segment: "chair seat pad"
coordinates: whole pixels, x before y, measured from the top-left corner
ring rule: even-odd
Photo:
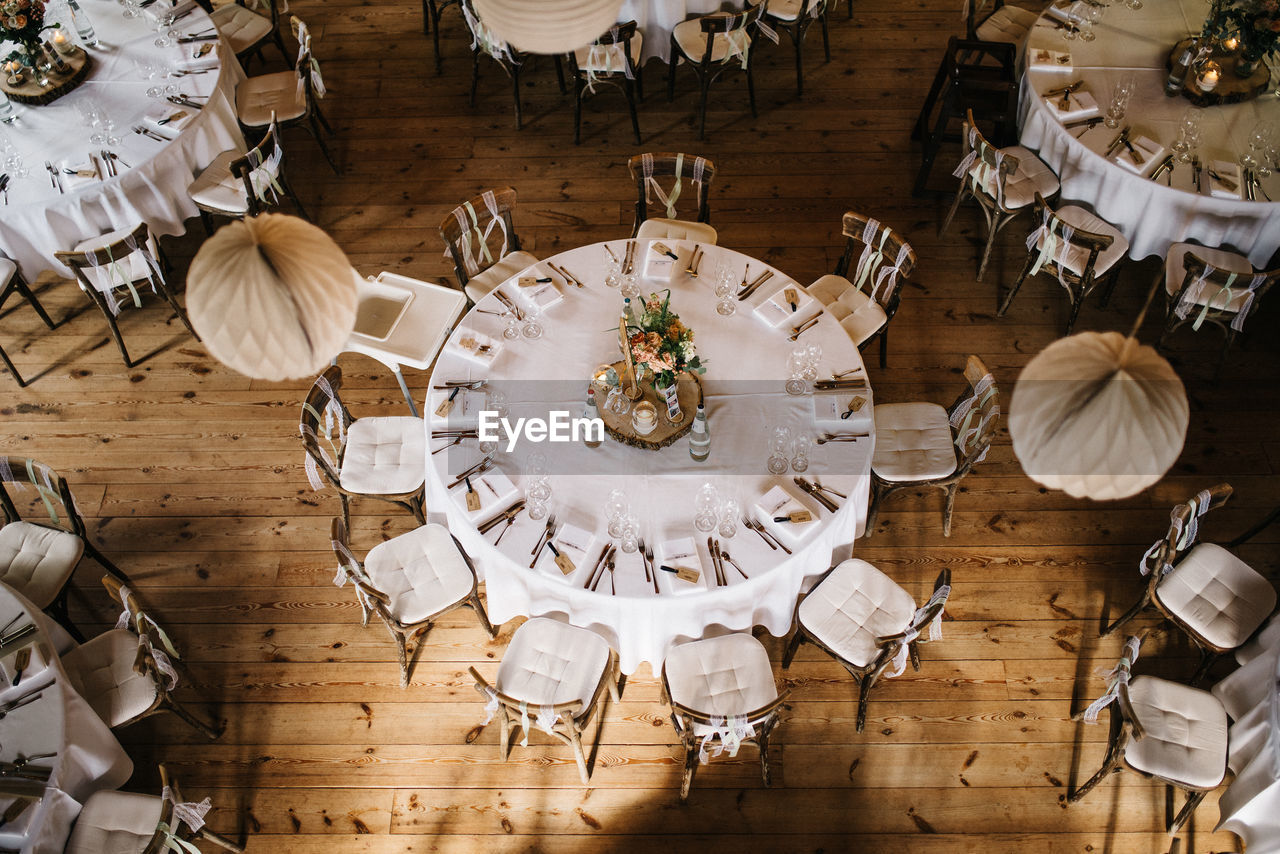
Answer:
[[[829,273],[817,279],[806,288],[809,294],[822,302],[828,314],[838,320],[856,347],[860,345],[882,328],[888,319],[883,307],[866,293],[859,291],[847,278]]]
[[[916,605],[911,595],[871,564],[859,559],[849,559],[840,564],[804,598],[797,613],[803,628],[842,658],[857,667],[864,667],[872,663],[878,655],[876,638],[902,632],[908,627],[915,613]]]
[[[1154,677],[1140,676],[1129,684],[1129,696],[1136,717],[1145,732],[1142,739],[1129,737],[1125,746],[1125,760],[1135,769],[1196,788],[1213,788],[1223,781],[1226,766],[1228,741],[1227,716],[1222,704],[1209,692]]]
[[[83,553],[85,543],[75,534],[19,520],[0,528],[0,581],[16,589],[40,608],[48,607],[70,578]]]
[[[236,87],[236,110],[240,123],[249,127],[265,127],[270,124],[273,111],[281,123],[302,117],[306,110],[305,94],[299,91],[297,74],[293,71],[284,71],[249,77]]]
[[[75,821],[74,826],[64,854],[142,854],[154,836],[163,811],[163,800],[159,796],[109,790],[96,791],[88,798]]]
[[[623,42],[604,45],[595,44],[582,47],[575,51],[575,58],[580,70],[600,74],[611,73],[624,74],[626,66]],[[638,29],[630,41],[632,63],[638,70],[641,64],[642,42],[642,34]]]
[[[1038,14],[1033,11],[1010,5],[1003,5],[976,27],[977,38],[982,41],[1002,42],[1020,45],[1025,39],[1038,18]]]
[[[253,47],[272,32],[272,24],[270,19],[255,13],[237,3],[231,2],[219,7],[209,15],[220,36],[226,40],[234,53],[239,54]]]
[[[1186,243],[1177,243],[1170,246],[1166,256],[1166,291],[1172,297],[1180,292],[1186,277],[1185,254],[1190,251],[1216,269],[1239,274],[1229,295],[1218,285],[1207,283],[1192,291],[1190,300],[1199,307],[1209,303],[1214,310],[1237,313],[1247,298],[1247,286],[1256,272],[1246,257],[1233,252]]]
[[[768,7],[765,14],[769,17],[784,23],[790,23],[795,21],[799,18],[804,0],[770,0]],[[822,0],[809,0],[808,14],[813,17],[818,17],[818,12],[823,6]],[[759,5],[758,0],[750,0],[752,6]]]
[[[101,292],[123,286],[122,275],[128,277],[130,282],[136,282],[147,279],[149,274],[154,275],[145,259],[140,252],[132,252],[127,255],[115,259],[115,267],[120,271],[114,274],[109,267],[85,267],[83,272],[95,289]],[[141,223],[132,223],[124,228],[82,241],[73,246],[71,252],[81,252],[102,248],[125,238],[138,228]],[[159,254],[154,235],[149,234],[146,244],[153,258],[158,259]]]
[[[758,640],[748,633],[736,633],[675,645],[668,651],[664,666],[672,700],[684,707],[715,716],[745,715],[770,703],[777,698],[777,690],[767,651]]]
[[[243,181],[231,173],[230,164],[243,155],[235,151],[228,151],[220,154],[200,173],[188,188],[188,194],[197,205],[204,208],[211,208],[231,214],[242,215],[247,213],[248,207],[247,197]]]
[[[730,54],[731,43],[726,33],[704,34],[701,29],[701,19],[695,18],[676,25],[672,32],[672,39],[685,58],[696,64],[700,63],[706,51],[707,35],[711,35],[713,39],[711,51],[711,62],[723,62]],[[740,58],[741,52],[750,50],[751,38],[743,31],[734,34],[732,48],[734,56]]]
[[[534,716],[534,706],[579,701],[585,713],[609,661],[610,650],[607,642],[598,635],[588,630],[545,617],[535,617],[522,624],[515,632],[500,664],[496,680],[497,690],[508,696],[530,704],[530,718]]]
[[[873,409],[876,439],[872,465],[873,472],[883,480],[900,482],[941,478],[953,473],[958,466],[947,411],[939,405],[926,402],[878,404]]]
[[[1018,161],[1018,168],[1006,178],[1004,204],[1011,211],[1031,205],[1037,192],[1047,199],[1058,192],[1060,185],[1058,177],[1035,153],[1021,146],[1012,146],[1000,149],[1006,155],[1014,156]],[[996,196],[996,175],[994,170],[989,170],[982,184],[983,191],[993,200]],[[979,160],[969,170],[970,177],[976,175],[983,165]]]
[[[703,244],[716,245],[718,234],[710,224],[683,220],[659,218],[649,218],[642,223],[637,231],[636,239],[647,239],[685,240]]]
[[[1079,206],[1070,205],[1061,208],[1056,212],[1059,219],[1078,231],[1084,231],[1113,237],[1111,245],[1097,255],[1094,270],[1095,276],[1102,276],[1127,255],[1129,242],[1117,228],[1091,212]],[[1089,251],[1079,245],[1071,245],[1065,252],[1057,251],[1055,260],[1073,274],[1082,275],[1089,256]],[[1042,235],[1037,241],[1035,250],[1041,250],[1046,238]]]
[[[350,424],[339,480],[342,487],[354,493],[384,495],[409,493],[420,489],[424,482],[426,443],[421,420],[410,415],[358,418]]]
[[[467,598],[475,585],[475,578],[446,528],[438,524],[428,524],[375,546],[366,556],[365,569],[376,588],[391,597],[389,608],[393,617],[402,624],[411,625],[422,621]]]
[[[1242,645],[1275,609],[1277,599],[1275,590],[1266,579],[1226,549],[1212,543],[1200,543],[1190,550],[1175,567],[1156,587],[1155,596],[1160,606],[1217,648],[1227,650]]]
[[[75,688],[109,727],[117,727],[136,719],[150,709],[158,694],[157,684],[147,675],[137,673],[133,668],[139,644],[138,636],[125,629],[112,629],[75,648],[62,657],[62,662]]]
[[[508,279],[538,262],[539,258],[525,251],[515,251],[507,254],[490,267],[470,278],[464,290],[472,302],[477,302]]]

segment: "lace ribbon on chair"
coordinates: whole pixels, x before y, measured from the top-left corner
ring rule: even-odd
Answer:
[[[552,734],[554,725],[560,718],[553,705],[538,705],[534,723],[538,728],[548,734]],[[521,701],[519,705],[520,713],[520,723],[522,730],[522,738],[520,744],[523,748],[528,746],[528,736],[530,729],[530,722],[527,702]]]
[[[518,64],[507,42],[495,36],[489,28],[479,20],[471,8],[469,3],[462,3],[461,6],[464,17],[473,38],[470,46],[473,51],[478,48],[498,61],[505,71],[510,74],[505,63]]]
[[[309,401],[303,401],[302,408],[313,417],[318,425],[323,424],[325,441],[338,459],[341,459],[346,440],[345,424],[340,404],[332,387],[324,376],[319,376],[314,384],[327,399],[322,415]],[[300,424],[300,432],[304,438],[311,440],[329,468],[338,472],[338,463],[320,443],[315,431],[303,420]],[[309,451],[304,450],[304,468],[311,486],[315,491],[324,488],[324,483],[319,474],[316,461]],[[334,421],[338,424],[339,442],[335,448],[332,439]]]
[[[459,240],[462,249],[463,265],[468,277],[478,274],[481,270],[479,263],[472,251],[471,243],[474,238],[478,244],[478,252],[485,262],[486,267],[491,266],[496,260],[489,249],[488,239],[496,225],[501,229],[503,239],[498,260],[507,254],[509,236],[507,232],[506,223],[499,210],[493,190],[482,193],[482,198],[490,215],[487,225],[481,230],[476,212],[469,200],[451,211],[461,233]],[[449,250],[446,246],[445,257],[451,258]]]
[[[735,757],[743,741],[753,738],[756,734],[755,728],[745,716],[730,715],[727,719],[720,716],[710,716],[710,730],[702,739],[699,748],[699,764],[707,764],[710,758],[717,757],[726,752],[731,757]]]
[[[953,176],[962,179],[968,174],[975,193],[984,189],[987,181],[992,180],[995,186],[995,197],[998,205],[1003,208],[1003,189],[998,178],[999,170],[1005,155],[1003,151],[992,147],[980,135],[976,127],[970,126],[968,140],[970,150],[953,172]],[[987,163],[985,159],[979,159],[982,150],[989,150],[993,153],[994,165]],[[970,172],[976,162],[978,167]]]
[[[1035,245],[1043,239],[1039,254],[1027,276],[1035,276],[1045,263],[1053,262],[1057,267],[1058,278],[1062,287],[1067,288],[1064,276],[1068,251],[1071,247],[1071,242],[1075,229],[1060,219],[1046,207],[1042,213],[1042,224],[1028,236],[1026,243],[1028,252],[1035,251]],[[1057,233],[1057,228],[1061,229],[1061,237]]]
[[[855,289],[861,291],[864,283],[873,282],[869,295],[872,300],[878,301],[882,298],[881,289],[885,285],[885,294],[891,293],[902,266],[910,255],[911,249],[906,243],[900,247],[896,258],[891,266],[883,266],[885,260],[884,249],[891,231],[874,218],[869,218],[862,236],[863,249],[855,269]],[[879,231],[878,243],[875,237]]]
[[[157,826],[157,831],[161,836],[161,845],[160,852],[169,851],[179,854],[202,854],[199,848],[192,843],[181,838],[173,828],[167,823],[162,821]]]
[[[304,75],[309,73],[313,90],[317,98],[324,98],[327,93],[318,62],[311,51],[312,40],[307,25],[300,19],[295,16],[291,18],[291,27],[300,47],[295,64],[298,76],[298,84],[297,95],[299,99],[303,99],[305,90]],[[303,62],[304,58],[307,62],[304,70]]]
[[[1140,559],[1140,573],[1144,576],[1149,575],[1152,570],[1150,562],[1163,544],[1172,539],[1175,552],[1180,552],[1196,539],[1198,532],[1198,520],[1208,511],[1212,498],[1209,490],[1203,490],[1183,505],[1176,505],[1171,512],[1171,535],[1156,541]],[[1161,575],[1167,575],[1173,568],[1173,564],[1165,560],[1161,568]],[[1188,522],[1184,525],[1180,509],[1184,506],[1188,508]]]
[[[931,608],[941,603],[944,607],[940,608],[928,625],[928,642],[940,640],[942,636],[942,619],[945,608],[945,603],[951,591],[951,585],[942,585],[935,590],[925,605],[917,609],[906,631],[893,662],[894,672],[886,674],[886,678],[895,678],[905,671],[910,644],[919,638],[924,627],[921,622]]]
[[[1204,298],[1203,292],[1209,285],[1208,279],[1217,270],[1206,263],[1203,273],[1186,289],[1174,310],[1174,314],[1180,319],[1185,319],[1201,297],[1204,301],[1198,315],[1192,325],[1193,330],[1199,330],[1206,318],[1212,304],[1220,297],[1224,297],[1221,305],[1215,310],[1227,311],[1239,288],[1232,288],[1240,274],[1231,271],[1226,281],[1212,297]],[[1253,305],[1257,290],[1267,279],[1265,275],[1255,274],[1247,286],[1244,300],[1232,319],[1230,326],[1236,332],[1242,331],[1245,320]]]
[[[131,592],[127,586],[121,585],[119,594],[123,609],[115,625],[115,629],[125,629],[132,625],[139,638],[139,650],[148,653],[155,664],[156,668],[165,678],[167,690],[172,691],[179,683],[179,676],[170,659],[182,659],[168,635],[150,615],[144,612],[133,612],[130,606]],[[151,638],[152,630],[158,638],[163,650],[156,648]]]
[[[642,156],[642,172],[644,179],[646,204],[651,204],[654,196],[665,206],[667,218],[677,218],[676,202],[682,192],[683,167],[685,154],[677,152],[674,168],[674,180],[670,194],[665,193],[660,184],[654,176],[655,169],[653,155],[645,152]],[[695,156],[692,168],[691,180],[696,189],[701,192],[707,162],[703,156]]]
[[[367,626],[369,617],[376,609],[371,596],[367,588],[374,588],[372,580],[362,574],[358,568],[360,564],[346,544],[333,538],[331,545],[336,552],[341,553],[346,562],[345,566],[341,564],[333,581],[335,586],[341,588],[345,586],[348,580],[351,582],[362,610],[362,626]]]
[[[486,685],[481,687],[487,698],[486,703],[484,707],[485,715],[482,725],[488,725],[492,720],[499,708],[500,704],[497,693],[493,688]]]
[[[627,79],[634,80],[629,58],[626,54],[627,46],[626,41],[618,41],[618,28],[615,26],[609,30],[610,43],[604,44],[597,43],[590,46],[586,63],[587,91],[595,94],[595,84],[601,79],[596,75],[601,74],[607,76],[621,71]],[[621,68],[614,68],[615,57],[621,57]]]
[[[108,286],[102,293],[112,315],[118,315],[120,308],[114,292],[117,287],[126,287],[130,293],[134,306],[141,307],[141,299],[130,276],[127,276],[108,246],[100,250],[88,250],[83,253],[87,264],[96,268],[105,267],[108,272]],[[146,276],[154,293],[158,293],[156,279],[163,285],[166,281],[157,262],[145,244],[139,245],[134,235],[130,234],[121,241],[129,249],[124,258],[138,252],[146,261]],[[102,260],[99,252],[105,253],[106,261]]]
[[[164,786],[162,792],[162,800],[172,803],[172,813],[177,822],[184,823],[194,832],[199,832],[205,824],[205,817],[212,807],[211,800],[207,797],[199,803],[191,802],[181,802],[177,800],[170,786]]]
[[[279,196],[284,192],[278,180],[283,150],[277,143],[271,156],[263,159],[260,147],[253,149],[246,155],[252,167],[248,177],[255,197],[260,201],[279,204]]]
[[[973,394],[960,403],[949,417],[950,426],[957,433],[954,443],[962,454],[967,454],[972,443],[981,439],[985,435],[988,425],[1001,413],[998,403],[992,404],[977,425],[973,425],[973,416],[986,408],[989,400],[995,393],[993,374],[987,373],[974,385]],[[984,459],[989,451],[989,445],[975,461],[980,462]]]
[[[1105,693],[1088,706],[1084,712],[1082,718],[1086,723],[1096,723],[1100,712],[1118,697],[1120,686],[1129,684],[1131,667],[1138,659],[1141,642],[1139,638],[1135,636],[1129,638],[1125,644],[1123,656],[1117,664],[1107,675],[1107,681],[1108,687]]]
[[[60,497],[53,483],[54,474],[49,466],[28,458],[25,462],[25,468],[30,482],[36,489],[52,524],[61,527],[61,522],[57,507]],[[0,455],[0,482],[12,484],[17,491],[25,491],[27,483],[15,478],[7,458]]]

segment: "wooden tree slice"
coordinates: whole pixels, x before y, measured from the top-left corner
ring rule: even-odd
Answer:
[[[646,400],[657,408],[658,418],[654,431],[646,435],[639,435],[632,425],[631,410],[624,415],[612,412],[605,406],[600,406],[600,413],[608,434],[619,442],[639,448],[658,450],[670,445],[686,434],[692,428],[693,414],[702,398],[701,382],[697,375],[686,371],[681,373],[677,381],[679,402],[686,417],[679,423],[674,425],[666,417],[666,403],[650,382],[640,383],[642,395],[632,406]],[[612,365],[620,377],[625,373],[625,364],[620,361]]]
[[[37,82],[35,73],[29,68],[23,82],[16,86],[10,83],[4,74],[0,72],[0,87],[12,101],[30,105],[45,105],[50,103],[78,87],[87,77],[93,66],[92,57],[80,47],[72,53],[61,57],[70,68],[69,73],[61,73],[51,69],[48,75],[49,85],[43,87]]]
[[[1195,105],[1202,107],[1243,102],[1257,97],[1267,90],[1271,73],[1265,60],[1260,61],[1249,78],[1241,78],[1236,73],[1236,66],[1241,60],[1239,53],[1211,57],[1221,68],[1221,75],[1217,85],[1211,92],[1204,92],[1197,86],[1194,69],[1188,71],[1181,94]],[[1176,44],[1170,54],[1168,63],[1169,68],[1191,43],[1192,39],[1188,37]]]

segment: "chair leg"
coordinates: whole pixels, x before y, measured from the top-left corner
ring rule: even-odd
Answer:
[[[511,722],[504,706],[500,711],[500,759],[505,762],[509,756],[511,744]]]
[[[203,828],[195,834],[198,839],[212,843],[235,854],[243,854],[245,849],[241,846],[222,836],[211,831],[206,828]]]
[[[115,564],[104,555],[99,549],[86,539],[84,542],[86,550],[92,558],[108,571],[108,573],[127,585],[131,585],[132,583],[127,575]]]
[[[1070,292],[1070,296],[1071,304],[1069,318],[1065,334],[1069,336],[1071,334],[1083,304],[1083,298],[1078,296],[1074,292]]]
[[[480,55],[478,50],[473,50],[473,58],[472,79],[469,100],[469,105],[474,108],[479,76]]]
[[[749,98],[749,104],[753,118],[758,118],[758,114],[754,86],[753,63],[749,61],[745,72],[746,76]],[[704,106],[704,120],[705,118],[705,104]]]
[[[797,29],[791,33],[794,44],[795,58],[797,81],[797,98],[803,97],[803,60],[802,55],[803,29],[797,27]]]
[[[705,139],[705,130],[707,106],[710,84],[710,80],[701,77],[699,78],[700,88],[700,103],[698,113],[699,124],[698,139],[700,140]]]
[[[26,281],[18,271],[13,274],[13,282],[14,286],[34,309],[48,328],[52,329],[56,327],[56,323],[51,318],[38,300]]]
[[[872,680],[869,675],[865,675],[860,679],[859,688],[859,693],[856,723],[856,731],[860,733],[864,730],[868,698],[872,683]]]
[[[682,803],[687,802],[690,792],[695,772],[699,761],[697,747],[686,743],[685,748],[686,753],[681,788],[680,799]]]
[[[300,199],[289,183],[283,179],[283,175],[281,175],[281,183],[286,195],[292,202],[295,206],[299,214],[308,222],[312,222],[312,220],[302,203]]]
[[[887,344],[888,328],[887,324],[881,329],[880,334],[879,350],[880,366],[883,369],[887,368]]]
[[[352,532],[349,504],[349,496],[345,493],[340,493],[340,497],[342,508],[345,528],[348,532]]]
[[[760,752],[761,770],[762,778],[763,782],[766,787],[771,787],[771,774],[769,764],[769,734],[767,730],[761,733],[757,738],[757,744]]]
[[[182,720],[201,732],[211,740],[219,738],[225,730],[225,724],[219,725],[205,721],[197,717],[182,704],[170,696],[166,695],[164,705]]]
[[[555,54],[553,57],[559,88],[562,95],[567,94],[567,90],[562,61],[560,54]]]
[[[165,300],[175,312],[180,320],[197,341],[201,340],[193,328],[185,311],[179,304],[172,292],[166,284],[160,283],[158,289]]]
[[[574,145],[580,145],[580,134],[581,120],[582,98],[584,93],[584,89],[581,77],[575,74],[574,126]]]
[[[308,122],[304,125],[312,136],[320,148],[324,156],[336,175],[341,175],[342,173],[327,145],[324,140],[317,121],[317,113],[313,113]]]
[[[673,35],[671,40],[670,53],[671,59],[668,72],[667,89],[668,102],[672,101],[674,97],[675,74],[679,59],[678,49]]]
[[[1073,792],[1068,793],[1068,803],[1074,803],[1080,800],[1099,783],[1112,773],[1120,770],[1114,745],[1109,745],[1107,755],[1100,769],[1087,781]]]
[[[1222,654],[1202,647],[1201,650],[1201,660],[1199,665],[1191,680],[1191,686],[1198,686],[1216,661],[1220,658]]]
[[[409,682],[409,677],[407,655],[407,640],[404,633],[396,630],[390,626],[387,626],[397,645],[398,660],[401,673],[400,687],[404,688],[408,686]]]
[[[46,610],[77,642],[83,644],[87,640],[70,619],[67,598],[70,584],[69,580]]]
[[[511,70],[511,76],[513,87],[513,92],[516,123],[517,130],[522,129],[522,117],[519,74],[520,66],[515,64]]]
[[[945,232],[951,223],[957,210],[966,194],[967,184],[963,183],[958,191],[955,199],[942,223],[939,228],[938,233],[939,238]]]
[[[958,481],[952,483],[945,488],[946,494],[946,499],[943,514],[943,531],[944,537],[950,537],[953,514],[955,498],[958,490]]]
[[[207,236],[212,236],[213,232],[213,223],[210,215],[207,211],[201,210],[199,212],[200,219]]]
[[[431,25],[429,0],[422,0],[421,4],[423,21],[423,34],[428,36],[431,32]]]
[[[580,734],[574,725],[570,722],[569,726],[571,743],[573,748],[575,760],[583,785],[590,786],[590,773],[587,765]]]
[[[1118,628],[1131,620],[1147,608],[1150,602],[1148,593],[1145,590],[1142,598],[1124,614],[1101,631],[1099,637],[1105,637],[1109,635]]]
[[[825,8],[820,18],[823,38],[825,61],[829,63],[831,60],[830,43],[829,39],[828,20]]]
[[[1220,359],[1214,374],[1214,379],[1216,382],[1220,375],[1227,359],[1228,353],[1236,337],[1236,331],[1229,326],[1227,328]]]
[[[782,664],[784,670],[788,669],[791,664],[798,649],[804,641],[803,632],[799,626],[797,626],[790,641],[784,653]]]
[[[869,538],[873,536],[878,516],[880,502],[885,498],[887,494],[873,478],[871,493],[869,500],[868,515],[865,523],[864,538]]]
[[[0,346],[0,359],[9,371],[20,388],[24,388],[28,385],[28,381],[24,379],[4,349]]]
[[[1024,282],[1034,264],[1034,257],[1029,256],[1027,261],[1015,282],[1010,289],[1002,303],[998,306],[997,316],[1003,317],[1012,303],[1014,297]]]
[[[1169,835],[1176,835],[1187,820],[1205,797],[1208,792],[1200,791],[1198,792],[1189,792],[1187,799],[1182,808],[1175,817],[1167,829]]]
[[[638,115],[636,103],[636,91],[639,84],[635,81],[626,81],[624,84],[624,90],[627,98],[634,135],[635,143],[641,145],[641,135],[638,120]]]
[[[472,594],[469,600],[473,609],[476,613],[482,627],[491,639],[495,638],[497,633],[491,624],[484,607],[477,592]]]
[[[992,250],[997,233],[994,223],[988,222],[987,237],[982,254],[978,271],[975,281],[981,281],[989,262]]]
[[[110,311],[103,297],[96,291],[90,291],[89,296],[102,312],[105,318],[112,336],[118,348],[127,367],[132,368],[136,363],[130,357],[128,353],[117,323],[116,317]]]

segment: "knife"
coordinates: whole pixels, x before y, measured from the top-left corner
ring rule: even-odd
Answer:
[[[499,290],[495,289],[494,293],[497,299],[501,302],[511,311],[515,314],[518,320],[524,320],[524,315],[522,310],[515,305],[506,294]]]
[[[1124,142],[1127,138],[1130,129],[1127,125],[1117,135],[1108,146],[1105,156],[1110,157]]]
[[[811,328],[816,325],[823,313],[820,309],[819,312],[811,318],[803,323],[793,328],[793,332],[789,339],[793,341],[797,340],[800,335]]]
[[[1201,178],[1202,172],[1202,165],[1198,155],[1193,155],[1192,161],[1194,185],[1197,193],[1202,193],[1202,182]]]
[[[1082,85],[1083,81],[1078,80],[1061,87],[1045,91],[1045,96],[1052,96],[1072,93]]]
[[[766,281],[773,276],[772,270],[766,270],[749,285],[746,288],[738,297],[740,301],[748,298],[753,295],[758,288]]]
[[[717,586],[725,586],[725,581],[723,577],[723,571],[719,556],[718,546],[713,538],[709,536],[707,542],[707,547],[712,559],[712,564]]]
[[[695,244],[695,246],[686,269],[686,273],[693,278],[698,278],[698,266],[700,261],[699,257],[702,251],[700,244]]]
[[[793,480],[800,489],[811,496],[829,511],[834,512],[838,510],[838,506],[812,484],[805,479],[800,477],[794,477]]]

